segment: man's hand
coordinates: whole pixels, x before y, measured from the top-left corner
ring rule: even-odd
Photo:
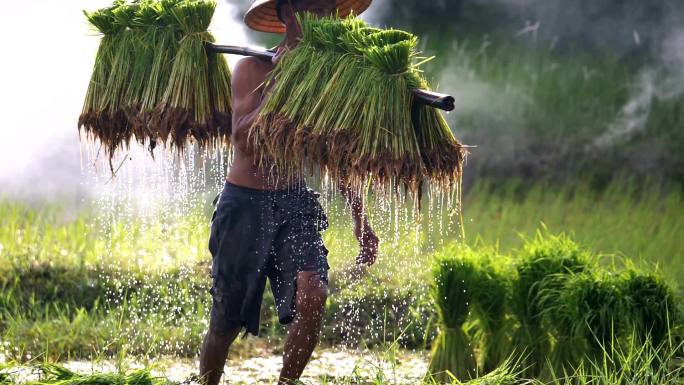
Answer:
[[[363,221],[359,221],[355,224],[355,228],[354,232],[360,246],[360,252],[356,259],[357,264],[370,266],[374,264],[377,259],[379,243],[379,239],[374,232],[365,218]]]
[[[365,214],[363,198],[347,184],[345,180],[341,178],[338,184],[341,193],[345,199],[347,205],[351,208],[351,212],[354,223],[354,234],[360,245],[360,252],[356,259],[357,265],[366,266],[370,266],[374,264],[377,259],[378,253],[379,239],[372,229]]]

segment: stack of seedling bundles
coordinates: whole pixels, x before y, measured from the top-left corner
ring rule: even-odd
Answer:
[[[430,374],[447,369],[460,380],[468,379],[469,372],[458,372],[473,365],[462,356],[472,353],[470,335],[478,353],[480,371],[486,373],[513,361],[523,377],[550,380],[571,375],[579,369],[590,370],[593,366],[620,362],[620,356],[631,349],[647,349],[651,347],[667,358],[678,345],[673,339],[682,324],[677,298],[672,288],[655,272],[646,273],[630,268],[623,272],[610,271],[599,266],[595,257],[565,235],[540,234],[526,242],[519,255],[511,257],[501,256],[489,249],[475,250],[462,247],[447,247],[436,255],[434,299],[440,322],[440,331],[452,331],[457,324],[467,331],[465,337],[447,339],[443,332],[434,342]]]
[[[414,192],[419,191],[422,183],[427,180],[440,187],[450,189],[458,185],[465,153],[460,143],[456,140],[440,112],[428,106],[418,106],[413,111],[413,88],[427,89],[428,85],[419,69],[416,37],[403,31],[372,28],[358,19],[318,18],[305,14],[299,19],[304,36],[296,47],[282,56],[267,82],[270,92],[251,133],[251,142],[262,155],[262,164],[274,167],[290,178],[297,179],[304,175],[326,175],[337,181],[342,178],[353,186],[364,186],[369,181],[388,192],[399,186]]]
[[[204,44],[215,41],[208,30],[216,5],[212,0],[145,0],[131,3],[116,2],[110,7],[86,14],[88,21],[103,35],[97,55],[83,110],[79,120],[79,126],[89,138],[99,140],[110,160],[117,149],[129,146],[132,138],[142,144],[149,143],[152,150],[158,141],[171,143],[181,151],[189,139],[194,139],[202,148],[230,138],[230,71],[224,56],[207,54]]]

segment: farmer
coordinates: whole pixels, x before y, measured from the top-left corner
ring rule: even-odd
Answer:
[[[295,13],[307,11],[319,16],[336,13],[345,16],[352,12],[359,14],[371,4],[369,0],[257,0],[245,15],[246,24],[257,31],[285,33],[284,41],[278,46],[273,62],[248,56],[238,62],[232,75],[234,160],[213,216],[209,245],[212,256],[212,306],[209,330],[205,337],[200,358],[200,373],[208,385],[219,384],[230,346],[244,327],[249,334],[258,335],[260,307],[267,277],[272,290],[280,323],[289,324],[279,384],[288,384],[300,377],[317,343],[327,294],[327,251],[319,233],[327,227],[327,219],[317,199],[318,195],[302,181],[285,185],[275,171],[256,167],[256,155],[247,140],[249,131],[260,111],[266,92],[262,85],[280,56],[298,43],[301,33]],[[363,200],[349,189],[341,186],[341,192],[351,209],[355,235],[360,245],[359,264],[372,265],[376,260],[379,241],[370,226],[364,211]]]

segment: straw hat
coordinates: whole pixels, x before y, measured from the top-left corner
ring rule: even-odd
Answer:
[[[250,8],[245,15],[244,19],[246,24],[252,29],[263,32],[280,33],[285,33],[285,26],[279,19],[277,15],[276,6],[277,0],[255,0]],[[348,15],[353,11],[357,16],[368,8],[372,0],[337,0],[337,6],[340,16],[344,17]]]

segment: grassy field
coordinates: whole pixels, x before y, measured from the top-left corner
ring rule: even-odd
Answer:
[[[486,183],[478,184],[466,197],[464,205],[468,243],[498,244],[501,251],[508,252],[521,246],[521,239],[531,236],[541,225],[553,233],[566,232],[576,241],[597,253],[604,254],[606,263],[612,260],[612,256],[622,257],[636,263],[642,262],[658,264],[673,282],[684,282],[684,248],[681,240],[684,235],[684,221],[681,216],[684,211],[684,197],[680,189],[653,186],[634,182],[614,182],[599,192],[582,183],[569,187],[558,188],[551,184],[538,184],[530,188],[522,184],[508,184],[501,186]]]
[[[7,357],[22,360],[44,353],[53,359],[83,358],[127,354],[153,356],[167,354],[194,358],[207,325],[210,257],[206,248],[209,212],[204,207],[173,221],[102,220],[109,217],[90,209],[73,217],[55,207],[30,208],[24,204],[6,201],[0,204],[0,336]],[[657,263],[673,284],[683,279],[684,206],[680,189],[616,182],[600,193],[583,184],[571,187],[477,184],[466,195],[463,212],[467,243],[477,247],[497,247],[501,254],[515,257],[525,238],[530,238],[541,228],[550,233],[565,232],[601,258],[603,265],[619,267],[626,262],[652,266]],[[332,227],[323,235],[330,251],[331,292],[323,335],[324,343],[372,346],[396,339],[402,347],[426,349],[435,333],[435,312],[428,295],[432,252],[451,242],[458,241],[459,227],[442,210],[423,217],[420,224],[374,210],[372,217],[382,242],[379,262],[359,280],[349,270],[357,249],[347,215],[337,200],[327,204]],[[285,332],[275,321],[270,294],[263,309],[262,332],[277,342]]]

